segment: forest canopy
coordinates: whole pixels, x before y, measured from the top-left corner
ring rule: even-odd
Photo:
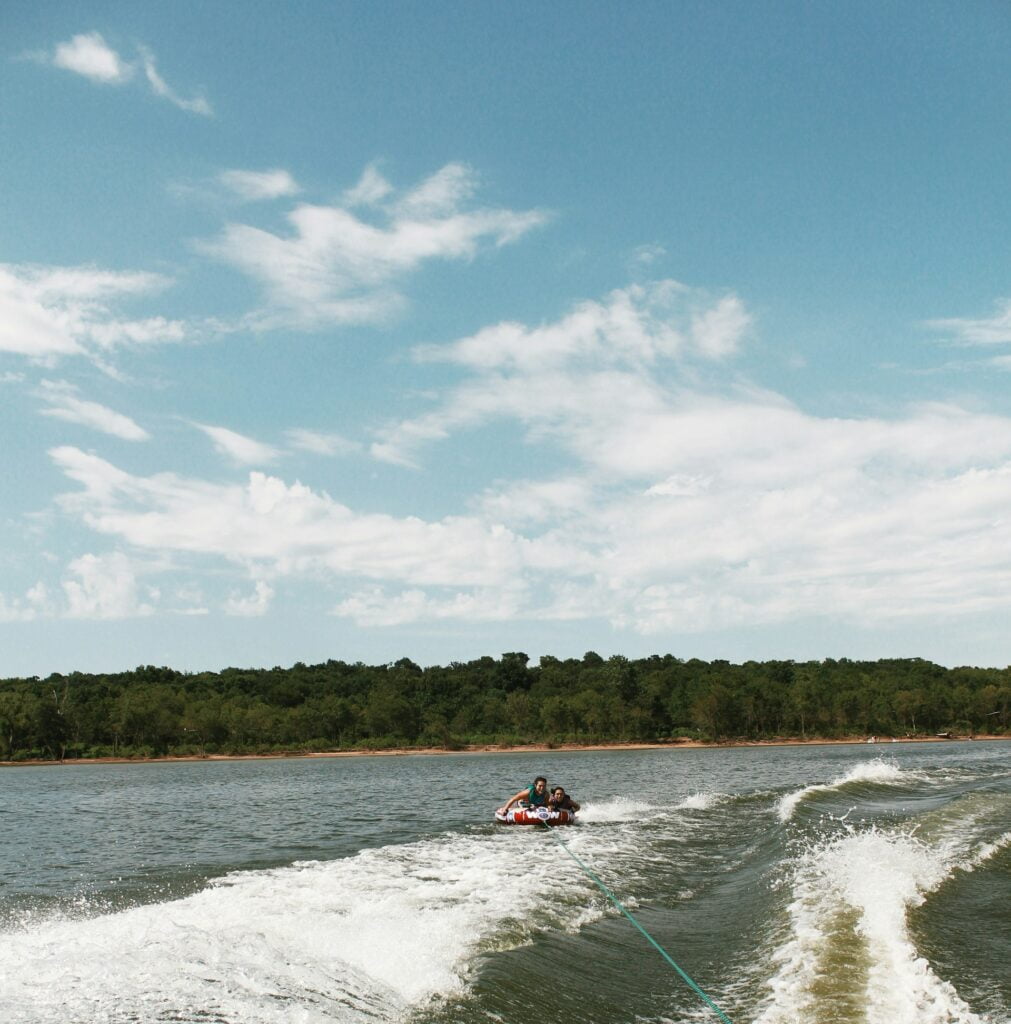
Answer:
[[[456,749],[468,744],[580,743],[793,738],[902,737],[950,732],[1008,734],[1011,699],[1011,668],[946,668],[921,659],[732,662],[655,655],[637,660],[586,653],[581,659],[544,656],[535,666],[524,653],[515,652],[424,668],[407,659],[376,666],[332,660],[316,665],[190,673],[146,665],[129,672],[0,679],[0,759],[10,760],[323,751],[433,746]]]

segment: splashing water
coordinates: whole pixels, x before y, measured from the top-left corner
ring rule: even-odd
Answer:
[[[788,909],[789,934],[772,955],[778,971],[768,983],[772,995],[757,1024],[793,1024],[800,1019],[847,1020],[862,1006],[860,1017],[870,1024],[981,1024],[982,1019],[970,1009],[951,984],[938,978],[911,940],[907,922],[908,912],[939,886],[960,866],[947,854],[906,834],[889,834],[873,829],[849,834],[816,845],[797,862],[793,886],[794,898]]]
[[[544,899],[554,852],[542,844],[522,843],[519,836],[485,838],[457,836],[365,851],[351,858],[327,863],[312,862],[281,869],[235,873],[189,898],[83,920],[57,918],[0,935],[0,974],[8,980],[0,991],[0,1017],[9,1024],[151,1020],[180,1007],[254,1024],[277,1021],[282,1006],[285,1020],[328,1020],[337,1009],[341,1020],[392,1020],[437,995],[448,997],[463,990],[472,954],[493,937],[505,947],[529,940],[533,908],[543,906],[555,927],[565,927],[573,907]],[[67,985],[68,954],[71,950],[75,985]],[[580,924],[598,916],[579,906]],[[520,887],[508,883],[519,876],[529,880]]]

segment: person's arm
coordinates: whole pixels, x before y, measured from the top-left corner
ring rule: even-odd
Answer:
[[[523,789],[509,799],[509,801],[499,809],[501,813],[506,813],[513,804],[524,798],[528,795],[528,789]]]

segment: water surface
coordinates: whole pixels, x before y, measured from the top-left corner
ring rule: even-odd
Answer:
[[[996,741],[937,744],[540,753],[503,755],[166,763],[25,768],[0,771],[0,1019],[14,1024],[193,1021],[235,1024],[302,1021],[516,1022],[655,1022],[716,1019],[557,844],[555,835],[595,871],[735,1023],[864,1022],[871,1024],[1007,1024],[1011,1019],[1011,746]],[[579,826],[554,833],[491,824],[493,808],[538,773],[566,786],[583,805]]]

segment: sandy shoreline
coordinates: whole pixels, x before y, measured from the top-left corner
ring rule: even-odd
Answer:
[[[58,761],[39,759],[20,761],[0,761],[0,767],[61,766],[76,765],[271,760],[372,757],[474,755],[512,753],[541,753],[644,750],[711,749],[755,747],[852,745],[888,746],[894,743],[940,743],[970,740],[1011,740],[1011,736],[986,735],[962,736],[952,734],[951,738],[934,736],[896,739],[886,738],[811,739],[793,738],[747,741],[705,742],[689,739],[657,743],[633,743],[589,744],[571,743],[514,745],[472,744],[456,749],[429,747],[307,752],[302,751],[261,754],[209,754],[169,755],[157,757],[104,757]]]

